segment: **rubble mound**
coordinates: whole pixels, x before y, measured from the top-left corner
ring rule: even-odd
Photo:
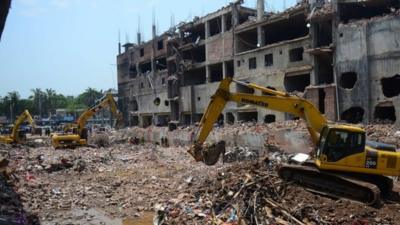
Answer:
[[[105,133],[98,133],[93,135],[92,135],[89,141],[89,143],[94,145],[98,147],[109,147],[111,142],[110,141],[109,135]]]
[[[400,208],[399,203],[388,202],[381,208],[373,208],[360,203],[342,199],[333,199],[317,194],[295,185],[283,182],[271,168],[269,163],[263,161],[256,163],[235,164],[218,173],[217,177],[210,177],[202,182],[189,187],[175,198],[171,199],[163,204],[162,210],[158,209],[156,217],[160,224],[213,224],[228,225],[245,224],[249,225],[268,224],[281,224],[285,225],[294,224],[358,224],[398,224],[400,217],[397,212]]]

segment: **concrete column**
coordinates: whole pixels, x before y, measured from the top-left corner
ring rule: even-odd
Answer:
[[[224,66],[222,68],[223,78],[226,78],[227,76],[227,62],[222,62],[222,66]]]
[[[156,42],[155,37],[156,39],[156,27],[153,23],[152,28],[152,46],[151,59],[152,73],[156,72],[155,71],[155,60]]]
[[[206,21],[205,24],[205,37],[206,39],[210,37],[210,26],[209,21]]]
[[[226,31],[226,14],[223,14],[221,17],[221,33],[227,32]]]
[[[310,56],[312,66],[313,64],[313,70],[311,71],[310,80],[311,85],[317,85],[318,81],[319,68],[318,67],[319,62],[316,55],[312,54]],[[309,34],[310,32],[310,40],[312,48],[315,48],[317,45],[317,28],[318,24],[314,23],[310,23]]]
[[[259,22],[263,20],[264,16],[264,0],[257,0],[257,22]],[[257,29],[257,43],[258,47],[261,47],[265,45],[265,36],[264,31],[261,26],[258,26]]]
[[[257,21],[261,21],[263,18],[265,9],[264,4],[264,0],[257,0]]]
[[[258,47],[266,46],[265,45],[265,34],[264,29],[260,26],[258,26],[257,29],[257,43]]]
[[[210,83],[211,81],[211,74],[210,67],[208,64],[206,67],[206,83]]]
[[[143,116],[138,116],[139,120],[139,124],[137,124],[141,127],[143,127],[144,123],[143,125]]]
[[[400,98],[394,98],[393,105],[394,103],[395,109],[396,120],[395,125],[398,127],[400,127]]]
[[[238,40],[236,40],[235,33],[235,27],[238,25],[239,21],[239,16],[238,9],[236,4],[231,4],[232,14],[232,22],[233,40],[233,45],[232,43],[233,51],[233,55],[237,54],[236,53],[238,44]]]

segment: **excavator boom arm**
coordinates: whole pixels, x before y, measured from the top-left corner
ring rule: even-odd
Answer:
[[[14,123],[14,125],[12,131],[11,136],[14,141],[17,141],[18,139],[18,133],[20,126],[23,122],[28,121],[29,124],[33,127],[35,126],[34,121],[31,115],[28,110],[25,110],[17,119]]]
[[[215,93],[211,98],[209,105],[205,111],[201,120],[199,128],[200,132],[198,134],[194,144],[188,152],[198,161],[203,161],[207,164],[212,164],[205,159],[205,153],[201,151],[202,147],[201,147],[207,138],[219,116],[228,101],[246,104],[255,105],[255,106],[288,113],[301,118],[305,120],[313,142],[317,143],[319,139],[319,135],[323,128],[328,124],[326,119],[313,104],[306,100],[297,96],[290,95],[287,93],[262,87],[255,84],[236,81],[230,78],[227,78],[222,80],[218,88]],[[232,82],[235,82],[246,87],[260,90],[268,95],[261,96],[251,94],[237,93],[232,93],[229,91],[229,87]],[[215,153],[213,159],[211,161],[215,162]]]
[[[117,105],[111,93],[107,93],[102,99],[100,99],[99,103],[93,106],[80,115],[77,121],[78,128],[78,132],[81,133],[82,129],[84,128],[86,124],[88,119],[89,119],[94,115],[100,110],[103,108],[109,107],[113,115],[116,116],[118,121],[122,120],[121,119],[121,116],[119,111],[118,110]]]

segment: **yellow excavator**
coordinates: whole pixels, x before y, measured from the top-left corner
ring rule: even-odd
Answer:
[[[211,100],[200,122],[199,129],[194,143],[188,151],[193,156],[195,160],[203,162],[207,165],[213,165],[217,163],[220,155],[225,153],[225,145],[223,141],[213,145],[209,148],[203,145],[227,102],[234,102],[252,105],[291,114],[304,120],[315,147],[312,159],[300,164],[282,164],[277,172],[283,180],[296,183],[318,192],[335,197],[342,197],[362,202],[369,205],[374,205],[380,202],[380,197],[391,192],[393,185],[393,180],[386,176],[400,176],[400,153],[396,153],[396,147],[388,144],[367,141],[365,130],[359,127],[330,122],[326,119],[312,103],[303,98],[283,92],[263,87],[256,84],[233,80],[231,77],[222,80]],[[232,82],[254,89],[261,90],[265,95],[259,95],[240,93],[231,93],[229,87]]]
[[[69,133],[65,131],[61,134],[52,134],[52,144],[54,148],[70,148],[87,145],[87,140],[88,134],[86,126],[87,120],[97,113],[100,110],[104,108],[109,107],[111,112],[116,118],[117,124],[115,125],[119,126],[122,121],[122,115],[119,111],[116,103],[112,94],[108,93],[102,97],[95,105],[91,107],[81,114],[78,119],[76,124],[68,125],[70,131],[73,131]]]
[[[35,126],[34,121],[31,115],[28,110],[25,110],[16,120],[13,125],[12,131],[10,135],[2,136],[0,136],[0,143],[12,144],[16,143],[20,143],[22,140],[19,129],[22,123],[26,121],[32,126],[32,128],[33,130]]]

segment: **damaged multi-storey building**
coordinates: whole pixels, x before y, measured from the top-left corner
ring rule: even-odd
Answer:
[[[256,9],[244,7],[241,1],[232,2],[227,6],[200,18],[195,17],[192,22],[182,23],[160,35],[156,35],[156,29],[153,24],[153,38],[144,43],[138,33],[138,43],[125,43],[123,53],[120,46],[117,58],[118,68],[118,85],[120,106],[127,126],[145,126],[153,125],[174,127],[180,124],[191,124],[199,121],[219,83],[226,76],[242,81],[251,82],[303,96],[312,102],[331,120],[342,120],[355,123],[362,122],[384,121],[400,124],[400,0],[316,0],[300,1],[295,6],[278,13],[264,12],[265,1],[258,0]],[[293,119],[290,115],[248,105],[229,103],[220,116],[220,121],[230,124],[239,121],[255,121],[262,123]],[[235,84],[232,91],[262,95],[263,93]]]

